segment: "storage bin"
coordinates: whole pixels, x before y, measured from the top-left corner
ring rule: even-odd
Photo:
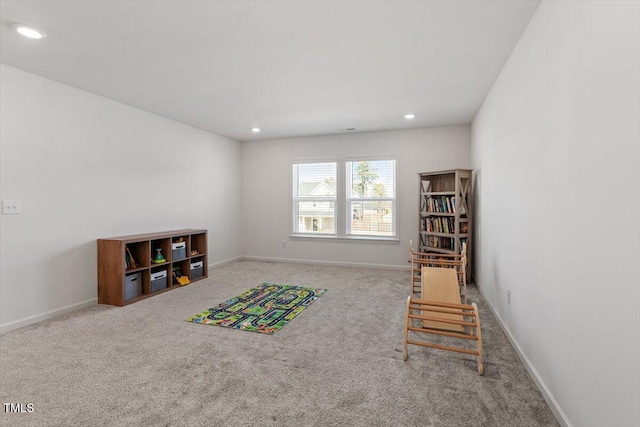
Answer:
[[[159,290],[163,289],[167,287],[168,283],[167,278],[168,280],[167,271],[165,270],[153,273],[151,273],[151,292],[155,292]]]
[[[175,261],[183,259],[187,257],[186,248],[186,242],[180,242],[178,243],[172,243],[172,257],[173,261]]]
[[[142,294],[142,276],[140,272],[131,274],[125,276],[125,300],[129,300],[134,298]]]
[[[199,262],[194,262],[190,264],[190,280],[194,280],[203,277],[203,261],[197,261]]]

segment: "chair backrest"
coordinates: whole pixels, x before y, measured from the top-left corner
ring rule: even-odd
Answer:
[[[466,302],[466,276],[467,254],[467,245],[465,241],[462,245],[462,249],[460,255],[452,255],[432,253],[423,253],[415,251],[413,247],[412,240],[410,240],[411,288],[413,293],[420,287],[421,273],[421,267],[424,266],[432,267],[455,268],[457,271],[462,294]]]

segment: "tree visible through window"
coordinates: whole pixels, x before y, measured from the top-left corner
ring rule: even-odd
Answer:
[[[368,160],[366,161],[352,161],[346,162],[347,198],[347,210],[349,217],[347,224],[347,235],[391,236],[395,236],[396,223],[395,216],[395,160]]]

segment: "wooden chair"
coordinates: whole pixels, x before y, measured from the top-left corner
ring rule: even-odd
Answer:
[[[481,327],[478,308],[476,304],[455,304],[443,302],[414,299],[409,295],[406,305],[406,314],[404,328],[403,351],[403,358],[406,362],[408,355],[408,344],[474,355],[478,357],[478,373],[483,376],[483,360]],[[447,346],[424,341],[409,340],[409,331],[416,333],[420,333],[444,336],[477,342],[477,350],[471,350],[466,348]],[[448,325],[455,329],[460,328],[461,332],[454,332],[441,325]],[[410,319],[417,319],[421,322],[414,322]]]
[[[455,268],[457,270],[459,287],[463,303],[467,304],[467,291],[466,286],[467,280],[466,275],[467,255],[467,250],[466,243],[463,244],[461,254],[457,255],[453,254],[427,253],[417,252],[413,250],[412,240],[410,243],[411,285],[411,294],[420,292],[421,274],[421,269],[423,266],[432,267]]]

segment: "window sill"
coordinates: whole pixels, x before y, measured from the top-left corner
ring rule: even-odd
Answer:
[[[306,240],[329,241],[340,241],[362,243],[386,243],[399,244],[400,240],[396,237],[363,236],[357,236],[339,237],[335,235],[324,235],[302,234],[291,234],[290,238],[294,240]]]

